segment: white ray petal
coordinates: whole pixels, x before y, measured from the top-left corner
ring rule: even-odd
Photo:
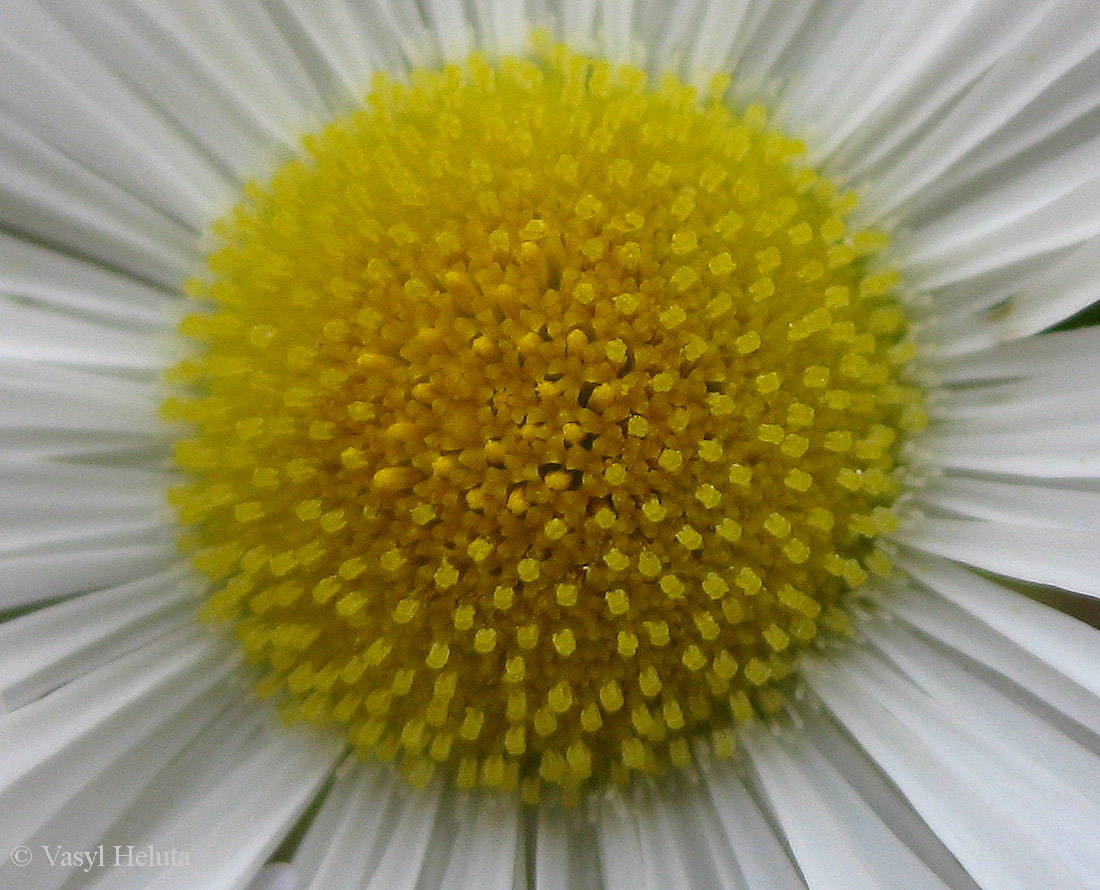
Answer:
[[[722,823],[715,809],[705,783],[695,769],[691,768],[654,784],[649,796],[660,830],[664,845],[670,848],[669,854],[661,854],[659,846],[657,855],[670,861],[675,860],[682,867],[688,887],[716,887],[725,890],[746,890],[746,879],[728,842]],[[789,888],[802,885],[787,883]],[[731,763],[724,763],[723,767],[729,768]]]
[[[704,90],[715,72],[727,70],[732,48],[739,35],[750,5],[746,0],[710,0],[704,8],[691,19],[691,29],[694,39],[689,41],[690,50],[684,66],[687,81]]]
[[[373,51],[371,36],[356,20],[353,11],[341,0],[322,4],[283,4],[278,8],[285,13],[285,22],[292,23],[302,39],[294,41],[295,45],[305,44],[314,54],[324,72],[322,90],[331,105],[355,104],[369,86],[370,76],[382,62]]]
[[[697,748],[704,786],[724,831],[724,838],[733,854],[748,890],[798,890],[805,887],[805,883],[764,814],[761,807],[746,788],[741,778],[729,763],[716,763]]]
[[[400,778],[385,766],[348,763],[343,766],[321,809],[313,820],[294,856],[293,865],[303,890],[354,890],[364,884],[381,858],[386,839],[392,829],[395,796],[399,791]]]
[[[1025,650],[1100,697],[1100,673],[1096,669],[1096,653],[1100,644],[1100,631],[945,560],[916,554],[901,554],[898,560],[900,566],[948,600],[976,617]]]
[[[1036,357],[1022,367],[1012,380],[975,379],[968,387],[947,386],[937,394],[937,403],[933,406],[945,415],[967,419],[972,418],[989,423],[997,413],[1006,416],[1035,413],[1038,418],[1048,417],[1052,419],[1066,413],[1063,403],[1076,398],[1078,405],[1078,413],[1068,415],[1082,422],[1088,420],[1090,405],[1086,394],[1100,385],[1100,367],[1087,360],[1090,356],[1077,356],[1076,364],[1072,360],[1076,349],[1047,349],[1045,357]],[[1056,339],[1056,335],[1038,339],[1071,348],[1075,342],[1089,342],[1088,329],[1080,329],[1086,336],[1079,338]],[[1029,354],[1025,346],[1023,355]]]
[[[267,142],[292,142],[299,131],[325,112],[325,103],[292,48],[271,17],[270,10],[251,0],[213,4],[201,10],[185,5],[160,3],[155,0],[105,0],[102,17],[125,36],[118,52],[107,63],[169,117],[176,120],[181,129],[215,155],[225,155],[226,145],[218,146],[218,118],[227,113],[241,129],[241,150],[258,137]],[[68,10],[58,15],[78,38],[96,48],[102,45],[102,26],[88,22],[82,10]],[[155,57],[163,73],[150,79],[141,77],[143,59]],[[256,173],[247,156],[226,156],[227,166]],[[176,105],[176,92],[181,86],[203,100],[199,105],[185,99],[181,107]],[[175,84],[164,75],[176,75]]]
[[[973,6],[966,17],[936,45],[929,44],[919,66],[898,82],[892,94],[877,96],[873,90],[870,94],[880,103],[829,160],[829,171],[841,174],[843,178],[872,183],[889,171],[896,157],[909,149],[919,134],[926,133],[997,61],[1005,57],[1040,22],[1057,0],[1042,2],[983,0]],[[861,44],[842,40],[840,28],[826,20],[812,19],[805,26],[812,42],[815,29],[824,35],[816,40],[819,46],[810,45],[810,61],[830,64],[840,74],[857,64],[878,35],[874,29],[865,29]],[[794,54],[773,69],[772,76],[789,76],[790,71],[798,72],[807,61]],[[807,120],[798,122],[824,140],[829,135],[814,128],[814,107],[807,105]],[[791,81],[794,92],[803,88],[804,77],[795,74]],[[891,81],[893,72],[883,72],[880,80]]]
[[[197,265],[198,253],[194,243],[195,233],[102,178],[98,174],[70,160],[28,130],[0,115],[0,220],[6,229],[55,246],[58,250],[86,257],[132,274],[166,288],[174,288]]]
[[[689,890],[693,887],[714,883],[712,877],[692,874],[692,869],[706,872],[708,855],[702,838],[692,838],[690,848],[682,839],[675,836],[672,822],[663,799],[671,788],[654,786],[639,789],[639,794],[630,802],[636,822],[644,872],[654,888],[665,890]]]
[[[931,465],[945,468],[1040,478],[1095,478],[1100,472],[1100,424],[1092,423],[1054,428],[1013,432],[988,431],[966,432],[932,431],[921,437],[917,446]]]
[[[808,658],[804,665],[805,676],[818,696],[885,773],[984,890],[1031,890],[1038,885],[1053,890],[1083,890],[1084,886],[1068,867],[1043,847],[1040,841],[1015,821],[1012,805],[999,796],[997,789],[976,781],[972,775],[945,761],[938,751],[892,713],[885,704],[878,701],[878,685],[866,688],[841,665]]]
[[[157,420],[157,391],[146,381],[41,363],[0,360],[0,452],[7,461],[82,455],[86,456],[122,451],[129,452],[129,459],[137,461],[136,451],[156,452],[155,461],[163,462],[171,429]]]
[[[1051,378],[978,388],[946,393],[928,408],[933,422],[942,421],[944,432],[975,434],[1010,434],[1023,427],[1055,430],[1100,422],[1100,407],[1091,403],[1090,396],[1100,383],[1100,369],[1085,367],[1077,377],[1058,380]]]
[[[1004,267],[1022,263],[1067,248],[1089,242],[1100,234],[1100,213],[1096,209],[1100,194],[1100,176],[1093,177],[1060,196],[1054,188],[1044,198],[1058,196],[1019,219],[985,234],[971,236],[964,232],[957,233],[956,248],[933,253],[938,248],[928,247],[929,253],[922,257],[916,252],[923,248],[915,235],[900,240],[897,246],[900,263],[909,285],[918,290],[931,292]],[[1004,195],[989,195],[988,202],[1001,205],[990,213],[1014,211],[1027,200],[1014,192],[1018,184],[1012,183]]]
[[[929,352],[935,361],[944,361],[1032,335],[1067,319],[1096,302],[1099,295],[1093,271],[1100,255],[1100,236],[1073,248],[1056,251],[1048,255],[1001,267],[972,279],[931,292],[929,308],[933,311],[922,313],[923,340],[931,345]]]
[[[1078,329],[1038,335],[991,346],[981,351],[952,357],[929,356],[929,361],[938,379],[945,383],[965,383],[1003,379],[1033,379],[1039,381],[1049,378],[1063,380],[1081,371],[1091,372],[1090,360],[1100,353],[1100,327],[1087,327]]]
[[[3,0],[5,31],[0,40],[5,71],[0,80],[0,108],[5,118],[15,119],[70,158],[197,232],[213,211],[228,196],[232,184],[184,138],[170,128],[147,104],[65,31],[48,12],[32,3]]]
[[[1000,190],[1013,182],[1032,179],[1036,173],[1062,163],[1063,159],[1095,139],[1097,131],[1096,111],[1100,105],[1100,51],[1087,58],[1050,86],[1014,119],[1011,124],[981,143],[932,186],[923,192],[919,201],[914,201],[909,211],[909,219],[934,219],[944,212],[968,202],[976,195]]]
[[[1100,598],[1100,555],[1094,530],[1056,529],[941,517],[929,517],[914,521],[898,534],[898,540],[906,546],[941,556],[1005,576],[1036,583],[1053,585]]]
[[[860,746],[831,716],[814,697],[803,694],[789,707],[788,712],[793,717],[791,736],[796,743],[801,736],[812,749],[812,756],[824,761],[835,775],[842,776],[845,783],[852,788],[896,838],[917,857],[941,880],[954,890],[981,890],[932,828],[924,822],[905,797]]]
[[[140,371],[156,373],[164,367],[168,351],[160,341],[164,334],[122,329],[64,311],[57,311],[36,305],[8,300],[0,295],[0,358],[29,362],[49,362],[82,366],[109,371]]]
[[[314,732],[295,732],[284,726],[260,739],[248,758],[236,766],[212,792],[174,815],[173,820],[133,842],[137,849],[188,851],[187,862],[143,868],[142,881],[151,890],[234,890],[254,877],[274,849],[321,788],[339,754],[340,746],[329,739],[324,741]],[[103,872],[91,886],[98,890],[128,890],[132,879],[123,868]]]
[[[299,51],[299,37],[279,19],[279,9],[286,4],[257,0],[237,0],[208,9],[171,4],[167,6],[158,0],[113,0],[142,8],[145,13],[163,21],[166,27],[177,30],[188,54],[210,55],[213,67],[223,78],[232,71],[234,88],[242,93],[250,104],[265,106],[266,113],[275,114],[277,123],[292,130],[315,129],[331,109],[323,90],[311,74],[310,67]]]
[[[213,720],[194,740],[173,757],[131,804],[100,833],[101,842],[112,844],[131,844],[171,825],[180,813],[206,799],[263,744],[273,731],[278,731],[268,704],[257,701],[250,693],[247,681],[255,678],[246,668],[230,673],[223,685],[230,704],[220,713],[212,712]]]
[[[795,730],[784,744],[765,731],[747,732],[743,739],[764,792],[793,851],[810,890],[827,890],[842,886],[851,890],[888,890],[901,886],[931,890],[946,890],[946,886],[912,851],[908,850],[851,787]]]
[[[442,887],[476,887],[488,890],[511,890],[520,861],[518,855],[520,848],[520,804],[515,796],[497,796],[490,792],[460,797],[456,802],[457,834],[441,884]],[[521,878],[521,886],[527,881]]]
[[[612,62],[626,63],[636,61],[633,31],[636,6],[635,0],[604,0],[599,6],[600,16],[596,32],[602,55]]]
[[[581,49],[586,49],[592,46],[596,31],[597,0],[561,0],[561,28],[564,41]]]
[[[180,301],[174,292],[158,289],[132,278],[66,254],[45,248],[31,241],[0,232],[0,293],[16,301],[32,302],[38,306],[85,317],[119,330],[130,331],[140,335],[162,330],[176,318]]]
[[[919,281],[931,280],[934,287],[939,266],[952,264],[972,250],[971,246],[998,232],[1008,230],[1051,206],[1066,206],[1066,201],[1075,191],[1084,189],[1087,195],[1089,183],[1096,178],[1095,159],[1100,147],[1100,137],[1094,137],[1028,171],[1023,171],[997,186],[984,185],[976,195],[967,197],[957,209],[935,215],[925,212],[919,225],[902,241],[903,270],[913,272]]]
[[[87,466],[81,467],[29,461],[0,463],[0,499],[8,508],[7,525],[0,529],[0,554],[63,544],[67,541],[109,540],[120,535],[169,530],[172,520],[163,495],[171,479],[170,475],[137,469]]]
[[[104,2],[93,8],[80,3],[56,5],[50,9],[60,23],[115,75],[160,114],[170,119],[181,133],[193,140],[219,169],[237,179],[256,173],[256,157],[266,157],[272,145],[286,140],[289,134],[270,121],[267,104],[251,102],[238,91],[227,74],[231,69],[218,71],[195,43],[188,46],[136,13],[120,11],[115,4]]]
[[[641,890],[658,890],[655,876],[646,872],[642,846],[632,804],[617,794],[612,794],[600,802],[596,812],[595,832],[598,838],[600,858],[600,868],[605,886],[609,888],[632,887]]]
[[[299,884],[297,876],[292,866],[286,863],[269,863],[263,867],[247,886],[244,890],[299,890]]]
[[[11,847],[54,815],[74,788],[79,788],[112,762],[118,752],[138,743],[190,701],[212,688],[239,660],[190,627],[133,652],[61,688],[39,700],[0,717],[0,736],[3,740],[0,774],[0,825],[5,826],[0,845],[5,860]]]
[[[432,25],[444,59],[451,63],[461,63],[470,54],[475,44],[473,27],[468,19],[461,0],[432,0],[426,7],[426,13]]]
[[[911,150],[895,154],[875,185],[873,205],[878,213],[890,213],[911,197],[920,197],[921,191],[983,140],[1006,124],[1047,87],[1100,46],[1100,17],[1090,0],[1071,0],[1050,8],[1037,25],[1012,51],[1001,56],[965,95],[919,139]]]
[[[645,4],[640,8],[636,30],[641,41],[649,50],[649,66],[668,71],[682,71],[686,56],[691,50],[691,43],[697,32],[696,24],[705,10],[707,0],[679,0],[679,2],[668,4]]]
[[[936,60],[946,42],[973,11],[978,2],[947,2],[936,0],[922,5],[908,4],[898,7],[869,2],[856,6],[840,28],[829,35],[829,45],[806,68],[790,97],[789,112],[794,119],[810,122],[816,137],[812,154],[818,158],[827,158],[885,103],[896,98],[922,71]]]
[[[382,857],[367,883],[363,887],[367,890],[415,890],[432,838],[440,808],[443,787],[437,783],[422,791],[407,794],[399,803],[397,810],[388,824],[393,825],[390,843],[385,847]]]
[[[713,886],[729,890],[743,890],[745,878],[725,837],[721,822],[711,802],[710,795],[697,770],[693,768],[680,774],[674,774],[654,786],[650,795],[660,825],[668,843],[674,846],[677,858],[685,870],[689,887]]]
[[[399,3],[396,9],[391,2],[375,4],[343,0],[344,5],[354,21],[356,31],[374,65],[399,74],[407,71],[411,59],[418,59],[417,64],[433,64],[439,61],[438,35],[433,33],[430,25],[419,12],[410,10],[407,4]],[[428,6],[426,1],[420,8]]]
[[[113,749],[114,760],[79,789],[65,784],[57,793],[62,804],[55,815],[23,842],[37,853],[32,868],[20,870],[19,878],[37,890],[55,890],[71,887],[75,876],[86,877],[83,870],[52,866],[44,852],[45,848],[72,850],[95,850],[110,826],[137,799],[154,787],[166,768],[181,751],[209,732],[232,708],[233,694],[216,687],[179,708],[154,732],[129,747],[121,745]],[[105,846],[102,867],[113,867],[114,849]]]
[[[1070,486],[1064,487],[1020,484],[952,474],[946,474],[931,481],[916,493],[916,500],[923,505],[977,519],[1023,527],[1093,531],[1100,527],[1100,491],[1086,491]]]
[[[700,785],[690,789],[687,794],[674,800],[680,814],[678,818],[684,823],[684,830],[692,832],[696,842],[704,842],[707,848],[709,861],[715,874],[712,882],[718,890],[754,890],[758,885],[748,885],[733,854],[720,821],[710,802],[704,786]],[[793,890],[804,887],[800,884],[787,884],[785,890]],[[771,884],[764,889],[771,890]]]
[[[860,673],[859,684],[892,712],[909,729],[919,734],[947,767],[967,775],[971,783],[991,790],[990,801],[1006,809],[1015,823],[1034,836],[1044,838],[1047,852],[1058,857],[1085,887],[1100,887],[1100,870],[1095,866],[1098,854],[1092,829],[1100,816],[1095,780],[1098,769],[1096,757],[980,681],[967,679],[965,673],[951,670],[949,661],[937,660],[932,652],[903,633],[877,629],[872,639],[884,646],[906,679],[880,659],[862,651],[845,669],[846,674]],[[913,646],[923,657],[914,657]]]
[[[247,91],[239,89],[240,68],[221,67],[200,44],[123,4],[104,2],[94,8],[78,3],[53,6],[52,11],[68,31],[155,111],[172,122],[176,129],[194,142],[227,179],[238,181],[263,171],[272,154],[293,141],[296,129],[271,114],[273,103],[251,101]]]
[[[72,369],[37,367],[33,364],[5,361],[0,364],[6,375],[0,381],[0,429],[121,433],[136,437],[161,438],[163,432],[156,419],[156,396],[147,385],[116,377]]]
[[[925,589],[912,579],[898,583],[880,607],[935,643],[952,649],[972,662],[985,667],[1029,693],[1051,710],[1086,728],[1100,738],[1100,712],[1097,708],[1098,696],[1067,676],[1045,660],[1011,640],[986,623],[940,595]]]
[[[822,118],[814,121],[823,138],[822,143],[813,149],[816,155],[826,159],[850,140],[858,140],[867,122],[906,94],[931,68],[942,61],[944,51],[973,20],[982,5],[981,0],[968,2],[945,2],[903,6],[899,12],[871,30],[854,63],[848,67],[834,94],[828,96],[825,108],[816,113]]]
[[[1058,787],[1050,796],[1038,792],[1035,796],[1057,804],[1058,809],[1078,826],[1100,825],[1100,761],[1090,749],[1066,735],[1061,729],[1028,710],[1014,694],[991,685],[967,665],[952,660],[898,623],[879,617],[859,622],[860,631],[913,682],[944,707],[950,708],[953,720],[1021,770],[1041,772],[1043,777],[1034,779]],[[1075,843],[1081,848],[1069,850],[1071,858],[1084,862],[1091,860],[1100,876],[1100,850],[1090,841],[1082,844],[1078,828],[1067,824],[1055,833],[1060,845]],[[1100,738],[1095,738],[1094,747],[1100,747]],[[1100,708],[1100,699],[1093,702]]]
[[[542,890],[600,890],[603,886],[600,877],[598,854],[592,835],[591,827],[584,819],[559,807],[541,806],[536,814],[533,862],[534,886]]]
[[[839,4],[824,9],[814,0],[783,0],[779,2],[760,3],[750,10],[732,53],[731,68],[736,74],[732,87],[735,95],[742,99],[767,97],[783,72],[798,70],[796,65],[787,63],[787,56],[794,47],[801,47],[807,42],[799,39],[808,29],[807,24],[811,18],[827,17]],[[805,122],[796,125],[800,131],[805,129]]]
[[[139,536],[113,544],[97,543],[81,548],[74,545],[51,551],[27,554],[6,555],[0,558],[0,608],[9,609],[36,602],[104,588],[151,576],[166,569],[178,556],[172,537],[165,535],[144,540]]]
[[[530,29],[524,3],[510,0],[473,0],[472,4],[478,45],[494,55],[503,55],[521,53],[525,47]]]
[[[64,684],[93,671],[124,654],[194,620],[199,585],[188,567],[182,566],[160,574],[51,605],[0,624],[0,712],[15,709]]]
[[[411,67],[435,64],[438,60],[439,50],[432,29],[422,15],[420,6],[406,3],[401,0],[381,0],[371,4],[356,3],[350,7],[362,31],[372,39],[372,45],[380,51],[386,51],[387,67],[391,70],[406,72]]]
[[[535,886],[543,890],[568,890],[577,883],[570,869],[571,851],[568,821],[559,808],[540,807],[538,812],[534,836],[533,877]],[[590,890],[593,886],[591,881],[585,890]]]
[[[792,42],[790,62],[798,61],[788,69],[795,74],[787,76],[781,105],[784,117],[801,133],[812,135],[812,143],[819,146],[825,137],[825,120],[831,115],[830,94],[842,94],[849,79],[870,52],[876,38],[880,38],[900,16],[891,16],[889,7],[864,0],[853,0],[813,10],[802,33]]]

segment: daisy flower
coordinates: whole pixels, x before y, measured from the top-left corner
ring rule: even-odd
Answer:
[[[2,2],[0,6],[0,491],[0,885],[25,888],[500,888],[1075,890],[1100,887],[1100,652],[1094,597],[1100,596],[1100,434],[1097,305],[1100,281],[1100,11],[1091,0],[917,2],[325,0]]]

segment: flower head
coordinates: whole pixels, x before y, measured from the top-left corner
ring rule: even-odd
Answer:
[[[157,850],[140,873],[103,861],[88,866],[96,886],[243,886],[253,878],[297,886],[526,886],[1094,887],[1100,776],[1096,631],[1018,592],[1025,581],[1096,596],[1096,329],[1048,330],[1096,301],[1095,92],[1100,23],[1091,4],[1049,3],[1009,14],[1002,4],[564,4],[447,4],[119,3],[9,6],[0,102],[0,162],[5,170],[0,305],[0,482],[14,519],[0,537],[0,679],[0,838],[26,886],[61,886],[60,852],[96,848]],[[264,866],[297,821],[296,838]]]

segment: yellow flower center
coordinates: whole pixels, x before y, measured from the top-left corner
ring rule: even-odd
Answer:
[[[530,801],[548,784],[572,796],[591,783],[688,764],[696,738],[729,752],[734,724],[782,706],[781,683],[822,628],[843,632],[845,594],[890,567],[874,540],[895,525],[891,505],[899,491],[898,434],[923,424],[922,393],[899,376],[912,354],[892,272],[868,264],[886,238],[845,224],[855,199],[798,161],[801,145],[769,127],[763,108],[730,111],[720,82],[704,98],[670,76],[653,89],[642,72],[546,47],[533,56],[414,72],[408,85],[377,79],[366,107],[305,138],[306,157],[288,163],[217,225],[209,276],[190,289],[212,307],[181,326],[205,351],[176,370],[194,392],[168,402],[165,413],[196,428],[176,449],[176,461],[193,479],[172,494],[199,568],[217,582],[207,612],[229,622],[291,717],[344,725],[351,744],[366,754],[398,758],[411,781],[422,783],[443,763],[460,786],[520,787]]]

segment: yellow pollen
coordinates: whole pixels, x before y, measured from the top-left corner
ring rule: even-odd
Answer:
[[[201,348],[175,375],[193,388],[166,402],[164,415],[193,427],[174,454],[189,480],[171,493],[198,567],[213,583],[207,614],[230,624],[288,719],[340,724],[359,753],[397,761],[412,783],[423,784],[440,768],[458,785],[517,790],[529,801],[553,785],[569,800],[591,785],[688,764],[697,739],[728,757],[738,722],[775,712],[800,654],[823,632],[844,633],[849,592],[891,565],[875,543],[897,523],[892,508],[904,481],[899,448],[925,421],[922,392],[905,377],[913,350],[895,292],[898,277],[871,256],[887,245],[881,232],[851,230],[853,199],[804,164],[801,145],[770,126],[765,108],[730,110],[722,83],[703,96],[669,76],[653,89],[642,72],[538,44],[529,57],[414,71],[409,85],[378,77],[364,106],[304,139],[304,154],[259,184],[216,226],[207,274],[187,287],[204,308],[180,326]]]

